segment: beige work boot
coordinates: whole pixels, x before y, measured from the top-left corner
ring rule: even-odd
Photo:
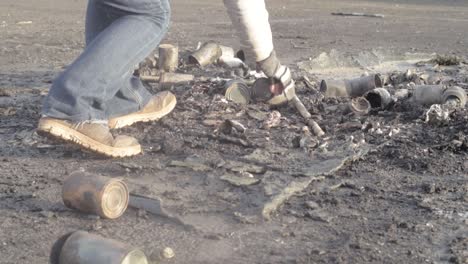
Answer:
[[[137,122],[145,122],[154,121],[159,119],[170,113],[175,107],[177,101],[175,96],[171,92],[165,91],[157,94],[153,96],[146,106],[141,110],[137,112],[122,116],[110,119],[109,122],[109,127],[112,129],[117,129],[132,125]]]
[[[110,132],[107,124],[103,123],[81,122],[77,123],[73,123],[69,121],[45,117],[44,117],[39,120],[37,131],[42,134],[50,135],[78,145],[84,148],[107,156],[116,158],[121,157],[133,156],[141,153],[141,147],[135,138],[127,136],[118,136],[114,138]]]

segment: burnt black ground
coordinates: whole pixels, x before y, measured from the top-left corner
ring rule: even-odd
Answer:
[[[295,147],[296,138],[303,136],[301,119],[292,108],[278,108],[283,117],[279,127],[268,130],[259,128],[262,122],[251,116],[263,118],[271,110],[263,104],[243,107],[222,102],[222,85],[198,82],[193,86],[174,89],[180,103],[173,113],[159,122],[124,129],[118,132],[135,135],[145,147],[145,155],[122,160],[108,160],[63,144],[44,139],[34,134],[43,96],[51,81],[83,48],[83,15],[86,1],[26,0],[5,0],[0,3],[0,63],[0,91],[7,91],[0,99],[0,263],[47,263],[50,249],[57,238],[72,230],[83,229],[137,246],[153,257],[165,246],[175,249],[176,258],[161,263],[400,263],[468,263],[467,183],[468,113],[465,109],[455,112],[450,123],[442,127],[425,124],[419,117],[426,110],[404,104],[357,119],[328,108],[347,102],[342,100],[315,100],[315,93],[298,81],[298,93],[329,136],[318,143],[358,142],[363,139],[372,146],[370,152],[360,160],[348,164],[323,180],[315,182],[286,203],[267,222],[258,216],[258,208],[266,198],[263,184],[246,187],[235,187],[219,179],[227,171],[225,162],[241,159],[258,149],[272,153],[273,164],[256,163],[276,173],[279,180],[295,179],[285,169],[295,155],[303,155],[297,165],[307,167],[307,152],[317,151],[313,137],[307,150]],[[303,1],[269,1],[277,49],[280,57],[295,68],[294,63],[334,49],[351,54],[380,47],[400,53],[416,52],[466,55],[468,43],[468,4],[462,1]],[[66,209],[61,201],[60,190],[65,175],[80,168],[105,175],[125,178],[133,191],[162,198],[168,208],[177,212],[197,229],[192,230],[165,219],[130,209],[122,218],[113,221],[98,219]],[[165,42],[178,44],[183,49],[193,49],[199,41],[215,40],[227,45],[238,45],[220,0],[191,1],[173,1],[174,23]],[[232,134],[233,138],[244,137],[253,143],[247,147],[209,138],[215,128],[202,121],[236,119],[248,127],[247,135]],[[454,70],[442,69],[442,73],[467,90],[467,64]],[[383,19],[330,16],[335,11],[381,13],[387,16]],[[169,165],[172,160],[184,160],[189,157],[208,168],[198,171]],[[298,79],[305,74],[314,79],[313,73],[296,72]],[[269,172],[254,174],[260,179],[267,178]],[[206,75],[216,75],[219,69],[212,68]],[[32,25],[18,25],[19,21],[32,21]],[[369,131],[360,129],[368,123]]]

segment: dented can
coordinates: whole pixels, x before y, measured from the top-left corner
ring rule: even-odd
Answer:
[[[271,91],[272,79],[268,78],[258,78],[254,83],[252,87],[252,97],[255,101],[260,102],[265,102],[271,99],[274,95]]]
[[[115,240],[109,239],[83,231],[77,231],[66,235],[58,240],[54,246],[51,255],[50,263],[55,264],[149,264],[146,255],[140,250]]]
[[[420,86],[415,86],[415,88],[413,92],[411,97],[413,102],[421,105],[425,105],[427,106],[435,104],[440,104],[442,101],[442,96],[444,91],[444,87],[441,85],[418,85]]]
[[[373,74],[371,75],[362,77],[348,80],[328,80],[330,81],[322,80],[320,87],[320,91],[327,97],[357,97],[362,96],[372,89],[383,87],[383,80],[380,74]]]
[[[108,219],[115,219],[121,216],[127,209],[129,200],[129,192],[127,186],[122,180],[95,175],[79,171],[72,173],[65,181],[62,188],[62,196],[64,204],[68,207],[86,213],[95,214]]]
[[[376,88],[376,89],[369,91],[365,96],[365,97],[370,104],[372,109],[373,108],[386,109],[393,101],[393,100],[390,94],[386,89],[382,88]]]
[[[221,47],[216,43],[214,42],[208,42],[203,44],[200,48],[194,52],[189,56],[189,63],[196,64],[201,67],[204,67],[211,64],[215,62],[221,57],[222,53]]]

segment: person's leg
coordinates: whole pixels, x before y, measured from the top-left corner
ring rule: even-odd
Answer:
[[[142,84],[140,80],[132,76],[133,68],[157,47],[168,27],[169,19],[169,4],[167,0],[91,0],[90,4],[94,4],[93,11],[100,10],[110,20],[117,18],[106,27],[106,21],[92,29],[88,27],[87,34],[88,42],[84,52],[55,80],[44,104],[43,112],[45,116],[72,121],[101,120],[107,120],[109,116],[120,115],[137,111],[147,104],[151,96]],[[98,13],[91,14],[87,13],[94,18]]]
[[[57,137],[76,144],[93,151],[112,157],[122,157],[135,155],[141,153],[141,147],[135,138],[123,136],[113,137],[109,130],[108,122],[109,106],[127,112],[136,111],[150,101],[151,97],[140,82],[135,82],[131,75],[134,66],[139,62],[157,46],[167,29],[169,14],[169,6],[167,0],[89,0],[86,35],[87,39],[87,44],[84,52],[54,82],[48,96],[45,101],[43,109],[44,117],[39,120],[37,132]]]

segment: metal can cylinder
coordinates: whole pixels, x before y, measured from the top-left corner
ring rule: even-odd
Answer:
[[[200,67],[204,67],[215,62],[221,57],[222,53],[222,51],[220,47],[217,43],[213,42],[208,42],[204,44],[198,50],[192,53],[189,57],[189,62],[192,63],[199,65]]]
[[[322,92],[323,93],[325,97],[346,97],[348,96],[348,92],[346,86],[346,82],[343,80],[322,80],[320,86],[320,92]]]
[[[326,97],[357,97],[362,96],[369,91],[383,86],[383,82],[382,78],[380,74],[371,75],[353,79],[339,80],[323,80],[320,85],[320,90],[324,95]]]
[[[367,99],[371,106],[371,108],[376,108],[385,109],[393,102],[392,98],[390,94],[386,89],[382,88],[377,88],[375,89],[370,91],[365,95],[365,99]]]
[[[412,94],[412,101],[418,104],[427,106],[435,104],[441,104],[443,99],[442,97],[444,92],[444,87],[441,85],[422,85],[418,86],[415,86],[414,90]]]
[[[179,51],[178,47],[170,44],[161,44],[159,47],[159,53],[158,68],[163,71],[168,72],[173,72],[177,69],[179,61]]]
[[[110,178],[78,171],[72,173],[65,181],[62,188],[62,197],[65,205],[70,208],[78,210],[82,212],[96,214],[104,218],[111,219],[115,219],[119,217],[124,213],[128,206],[129,196],[129,192],[127,186],[122,180]]]
[[[371,75],[362,77],[345,81],[348,94],[348,96],[353,97],[363,96],[365,94],[369,91],[374,89],[383,87],[383,82],[382,77],[378,74],[373,74]]]
[[[460,107],[464,107],[466,104],[467,100],[467,96],[466,92],[463,88],[456,86],[452,86],[454,87],[450,87],[446,90],[444,92],[442,96],[442,99],[443,103],[447,103],[450,100],[456,99],[457,100]]]
[[[252,87],[252,97],[255,101],[260,102],[265,102],[271,99],[274,95],[271,91],[272,80],[269,78],[258,78],[254,83]]]
[[[148,264],[147,258],[142,251],[115,240],[109,239],[83,231],[77,231],[68,235],[68,236],[60,249],[57,249],[59,253],[58,262],[57,264]]]
[[[240,104],[249,104],[251,101],[251,92],[249,88],[245,82],[241,80],[232,80],[226,83],[225,88],[226,89],[225,94],[225,98],[230,101]]]

